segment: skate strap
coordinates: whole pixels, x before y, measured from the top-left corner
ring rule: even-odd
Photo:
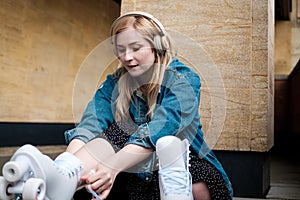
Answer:
[[[89,191],[92,195],[92,196],[98,200],[102,200],[100,196],[92,189],[91,185],[88,185],[87,187]]]

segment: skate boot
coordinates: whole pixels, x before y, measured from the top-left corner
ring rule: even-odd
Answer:
[[[38,149],[31,145],[25,145],[16,151],[10,160],[3,167],[2,171],[3,177],[0,177],[0,200],[9,200],[13,198],[22,200],[71,200],[77,188],[80,179],[81,161],[73,155],[69,153],[63,153],[58,156],[54,162],[50,157],[49,157],[41,153]]]
[[[159,159],[159,182],[160,188],[161,200],[193,200],[192,189],[192,180],[191,175],[188,168],[189,162],[189,144],[186,139],[182,141],[178,138],[174,136],[166,136],[157,140],[156,151],[157,155]]]

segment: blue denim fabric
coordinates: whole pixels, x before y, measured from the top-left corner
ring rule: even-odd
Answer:
[[[221,173],[228,186],[229,190],[233,194],[231,184],[222,166],[217,159],[206,143],[203,138],[202,126],[200,122],[200,117],[198,109],[200,102],[200,89],[201,85],[199,75],[175,58],[170,65],[166,68],[164,77],[157,100],[157,104],[152,119],[149,121],[146,114],[148,109],[146,102],[143,96],[137,92],[132,93],[132,102],[130,106],[130,112],[133,122],[139,126],[136,132],[130,136],[127,144],[136,144],[147,148],[151,148],[155,150],[155,146],[158,139],[167,135],[175,135],[181,138],[187,138],[190,142],[192,151],[197,152],[199,156],[207,160],[215,166]],[[65,132],[66,143],[69,143],[72,139],[77,138],[86,142],[98,136],[114,122],[114,103],[118,95],[117,88],[117,83],[120,77],[118,71],[114,74],[108,75],[106,80],[98,89],[93,99],[88,105],[84,113],[81,121],[76,128]]]

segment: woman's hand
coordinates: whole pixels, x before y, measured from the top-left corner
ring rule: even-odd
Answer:
[[[100,194],[101,199],[106,199],[111,190],[116,177],[119,172],[124,171],[129,168],[133,166],[146,158],[153,152],[152,149],[148,149],[137,145],[132,144],[128,144],[115,154],[104,161],[100,162],[96,165],[96,169],[91,173],[88,172],[80,179],[86,182],[87,186],[86,185],[87,190],[89,184],[95,193]]]
[[[96,193],[102,198],[100,199],[106,199],[111,190],[116,177],[118,173],[118,171],[113,169],[110,167],[106,165],[100,164],[98,164],[95,171],[85,175],[86,176],[81,177],[81,180],[84,180],[86,183],[87,184],[86,188],[88,191],[88,185],[91,185],[92,190]]]

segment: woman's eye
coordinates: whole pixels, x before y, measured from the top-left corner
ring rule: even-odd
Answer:
[[[141,48],[139,47],[135,47],[131,49],[133,49],[133,51],[137,51]]]
[[[125,53],[126,50],[124,49],[117,49],[118,54],[122,54]]]
[[[127,50],[126,48],[117,48],[117,51],[118,55],[122,55],[122,54],[134,52],[138,51],[143,47],[139,46],[135,46],[137,47],[131,47],[131,48]]]

